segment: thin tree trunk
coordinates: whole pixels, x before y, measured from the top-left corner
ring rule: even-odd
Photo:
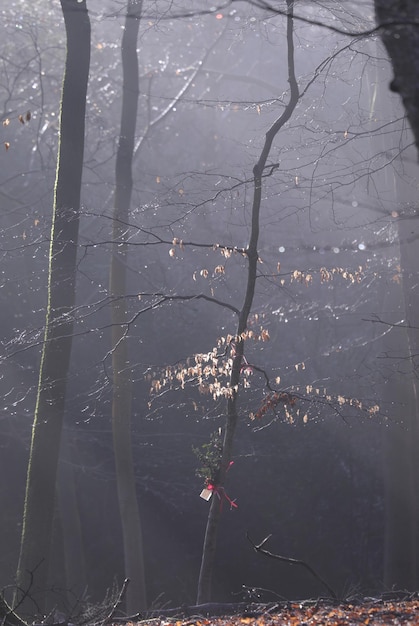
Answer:
[[[75,300],[76,264],[82,169],[83,163],[85,111],[90,57],[90,23],[85,1],[61,0],[67,36],[67,52],[60,113],[60,135],[49,260],[48,291],[45,332],[37,394],[26,488],[20,556],[17,576],[18,586],[24,590],[29,580],[28,573],[34,573],[34,585],[29,593],[36,596],[36,600],[41,610],[45,607],[50,541],[52,534],[56,480],[66,392],[66,386],[71,352],[73,328],[73,311]]]
[[[281,116],[275,121],[266,134],[264,145],[258,161],[253,168],[254,180],[254,189],[251,216],[251,230],[249,244],[247,250],[248,271],[245,298],[240,313],[236,332],[235,351],[230,379],[231,396],[227,400],[226,420],[222,456],[217,487],[223,487],[226,479],[226,473],[231,460],[236,426],[238,421],[237,404],[244,348],[244,342],[242,335],[246,329],[254,298],[257,274],[259,230],[263,177],[266,172],[267,162],[274,138],[290,118],[297,104],[299,97],[298,85],[295,77],[294,58],[293,25],[293,0],[286,0],[287,10],[288,81],[290,85],[290,97],[289,102]],[[213,496],[208,516],[198,585],[197,604],[208,603],[211,599],[211,591],[218,530],[221,511],[219,500]]]
[[[142,5],[142,0],[128,0],[126,19],[122,43],[123,89],[122,110],[120,134],[116,162],[116,186],[113,221],[113,237],[114,241],[110,272],[110,293],[112,297],[112,352],[113,386],[112,421],[117,486],[122,529],[125,569],[125,577],[130,580],[126,596],[127,612],[131,614],[146,607],[146,596],[142,531],[137,499],[131,437],[131,371],[129,365],[127,326],[127,311],[125,301],[126,290],[127,232],[132,191],[132,164],[135,136],[139,88],[138,56],[136,51]]]

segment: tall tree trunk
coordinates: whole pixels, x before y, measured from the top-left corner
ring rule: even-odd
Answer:
[[[409,216],[409,205],[416,191],[407,181],[415,179],[415,165],[412,148],[401,153],[403,171],[406,175],[404,182],[393,167],[384,167],[375,177],[377,187],[392,193],[392,198],[396,203],[399,217],[392,227],[398,230],[398,239],[389,251],[388,262],[394,255],[399,260],[400,270],[396,281],[391,281],[382,301],[378,303],[378,310],[385,312],[383,321],[395,325],[383,338],[383,351],[389,358],[378,361],[378,367],[383,378],[382,398],[391,409],[388,422],[383,432],[383,472],[385,491],[385,515],[384,564],[383,578],[386,588],[415,589],[417,578],[418,489],[417,474],[417,418],[418,414],[416,380],[414,369],[414,357],[419,348],[415,317],[419,305],[415,288],[417,272],[412,272],[417,263],[417,244],[412,234],[414,230],[413,218]],[[374,66],[373,73],[369,78],[369,84],[374,86],[375,93],[370,102],[370,118],[393,119],[398,117],[399,103],[388,97],[383,88],[380,70]],[[388,136],[376,132],[371,138],[376,154],[384,154],[388,147]],[[371,57],[379,59],[381,48],[374,39],[371,43]],[[402,318],[413,328],[405,328],[405,323],[398,327]]]
[[[143,549],[141,524],[137,499],[134,468],[132,454],[131,427],[131,371],[129,365],[127,326],[127,312],[125,300],[126,291],[127,233],[132,191],[132,164],[135,136],[139,88],[138,56],[136,48],[143,0],[128,0],[127,11],[122,43],[123,91],[120,135],[116,161],[116,185],[113,220],[113,249],[110,272],[110,292],[112,299],[112,356],[113,380],[112,423],[117,485],[124,551],[125,575],[130,581],[126,596],[127,611],[131,614],[146,607],[146,596]]]
[[[392,329],[388,335],[393,335],[393,350],[388,354],[399,356],[395,382],[390,380],[393,405],[396,409],[401,403],[401,409],[396,417],[399,424],[390,426],[386,431],[386,463],[387,471],[386,482],[387,496],[384,582],[388,588],[416,590],[419,577],[419,559],[418,548],[419,496],[418,447],[419,439],[418,424],[417,369],[415,363],[419,348],[419,334],[417,321],[419,308],[419,299],[417,287],[419,244],[417,234],[417,222],[416,209],[412,209],[412,200],[417,194],[416,184],[401,183],[398,175],[395,179],[395,186],[399,218],[397,222],[400,265],[400,300],[393,309],[399,312],[398,320],[403,319],[402,328]],[[414,149],[402,153],[403,168],[407,179],[415,180]]]
[[[417,451],[417,436],[415,422],[417,418],[416,400],[412,378],[412,364],[409,353],[409,341],[406,329],[397,327],[406,314],[403,298],[403,285],[394,285],[386,295],[382,306],[385,313],[385,321],[395,325],[383,338],[383,352],[389,359],[379,367],[384,379],[383,399],[391,408],[389,420],[384,431],[383,455],[385,488],[385,508],[384,581],[387,589],[416,590],[417,574],[417,482],[415,474]]]
[[[19,588],[25,589],[30,579],[28,573],[34,575],[33,585],[29,593],[34,596],[41,610],[45,608],[49,555],[53,523],[56,480],[66,392],[66,388],[72,342],[80,200],[83,159],[86,96],[90,59],[90,22],[85,1],[61,0],[67,36],[67,51],[60,112],[60,134],[49,259],[48,294],[44,338],[27,478],[20,554],[17,577]]]
[[[221,463],[216,488],[223,488],[226,478],[226,473],[231,460],[236,426],[238,421],[237,404],[244,348],[244,342],[242,335],[246,329],[254,298],[257,273],[259,230],[263,177],[266,172],[267,162],[274,139],[283,126],[290,118],[298,102],[299,92],[295,76],[293,30],[293,0],[286,0],[287,10],[287,42],[288,64],[288,81],[290,85],[290,99],[283,113],[272,125],[266,134],[263,148],[259,158],[253,169],[254,179],[254,189],[251,216],[251,227],[249,243],[246,254],[247,258],[248,268],[246,291],[243,305],[240,311],[236,332],[235,351],[230,379],[231,396],[227,400],[225,428]],[[221,511],[219,499],[213,496],[211,503],[207,521],[198,586],[197,599],[197,604],[208,603],[211,599],[211,591],[218,530]]]
[[[394,74],[394,78],[390,85],[392,90],[400,94],[414,135],[417,148],[419,149],[419,22],[419,3],[415,0],[375,0],[375,11],[378,25],[383,25],[381,31],[382,38],[392,63]]]

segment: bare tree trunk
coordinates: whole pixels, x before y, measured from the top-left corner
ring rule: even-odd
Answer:
[[[247,250],[248,272],[246,290],[243,306],[240,311],[238,324],[236,332],[235,351],[230,379],[231,396],[227,400],[226,420],[221,463],[218,477],[217,488],[223,487],[226,479],[226,473],[231,460],[236,426],[238,421],[237,404],[244,348],[244,340],[241,336],[246,329],[254,297],[257,273],[259,230],[263,177],[270,171],[267,162],[273,141],[278,133],[291,116],[298,102],[299,96],[298,86],[295,78],[294,57],[293,26],[293,0],[286,0],[287,12],[288,81],[290,85],[290,97],[289,102],[281,116],[275,121],[266,134],[264,145],[258,161],[253,168],[254,180],[254,189],[251,216],[251,229],[249,243]],[[207,521],[198,586],[197,605],[211,601],[211,590],[217,537],[221,510],[219,500],[214,497],[211,503]]]
[[[375,0],[375,6],[377,23],[384,26],[381,31],[382,38],[393,65],[394,77],[390,85],[391,89],[400,94],[414,135],[417,148],[419,149],[419,3],[415,0]]]
[[[417,286],[419,241],[416,234],[417,224],[416,208],[412,211],[411,201],[417,194],[416,185],[400,184],[399,176],[395,178],[399,218],[397,222],[400,265],[400,299],[392,308],[399,311],[398,319],[405,319],[402,328],[392,328],[386,340],[393,342],[393,350],[389,353],[400,357],[396,364],[397,371],[394,382],[390,380],[392,399],[398,425],[390,424],[386,431],[386,533],[384,582],[388,588],[416,590],[418,581],[419,549],[418,537],[419,525],[419,499],[418,444],[419,440],[418,423],[419,414],[418,410],[416,357],[419,347],[419,333],[417,321],[419,308]],[[405,173],[414,181],[417,166],[414,162],[414,150],[410,149],[401,156]]]
[[[413,270],[417,263],[417,243],[413,235],[414,229],[413,217],[409,218],[410,202],[417,190],[406,181],[415,179],[414,148],[402,151],[400,157],[406,178],[402,181],[394,168],[386,167],[375,177],[377,186],[392,192],[397,204],[399,218],[392,228],[398,228],[398,239],[389,253],[399,259],[400,271],[396,281],[391,281],[378,306],[378,310],[385,312],[385,322],[396,325],[383,337],[383,352],[389,357],[378,364],[383,381],[381,392],[382,399],[391,409],[388,422],[383,432],[383,472],[385,491],[384,547],[383,578],[386,588],[407,589],[416,589],[417,569],[418,496],[417,467],[417,419],[418,415],[416,381],[414,369],[414,356],[419,348],[415,317],[419,305],[415,288],[416,274]],[[374,66],[373,72],[368,81],[376,90],[370,102],[370,117],[384,115],[388,120],[398,116],[398,104],[383,91],[378,68]],[[388,147],[387,138],[379,133],[371,136],[377,154],[385,152]],[[371,43],[371,56],[377,58],[381,55],[381,48],[374,39]],[[399,325],[401,319],[406,319],[406,324],[411,325],[411,329]]]
[[[28,582],[28,573],[34,572],[34,585],[29,593],[35,596],[41,611],[45,606],[50,544],[53,522],[56,479],[65,402],[67,378],[71,352],[73,328],[73,310],[75,301],[76,262],[78,235],[81,183],[83,160],[86,95],[90,60],[90,22],[85,1],[61,0],[67,36],[67,52],[60,113],[60,139],[57,168],[49,260],[48,291],[45,332],[37,394],[26,488],[21,546],[17,577],[19,587],[24,589]]]
[[[127,612],[131,614],[146,607],[146,596],[142,532],[136,490],[135,477],[132,453],[131,430],[131,371],[129,365],[127,326],[127,313],[125,301],[126,290],[127,234],[132,191],[132,164],[135,136],[139,88],[138,56],[136,48],[143,0],[128,0],[127,13],[122,43],[123,91],[121,124],[116,163],[116,187],[113,220],[113,250],[110,272],[110,292],[112,299],[112,352],[113,386],[112,422],[117,486],[124,547],[125,577],[130,580],[126,595]]]
[[[384,378],[383,399],[392,409],[383,434],[385,502],[384,574],[383,579],[387,589],[416,590],[417,564],[417,482],[414,469],[417,464],[417,437],[415,423],[417,416],[408,337],[406,329],[397,327],[405,313],[402,289],[403,285],[393,285],[385,296],[382,306],[386,316],[385,321],[395,326],[383,337],[383,351],[389,360],[382,364],[380,370]]]

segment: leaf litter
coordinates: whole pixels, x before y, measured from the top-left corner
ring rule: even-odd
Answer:
[[[212,610],[204,611],[202,616],[198,614],[179,617],[183,611],[179,609],[178,614],[171,617],[162,615],[128,622],[126,626],[281,626],[345,626],[349,625],[382,626],[419,626],[419,598],[416,594],[403,600],[399,599],[389,600],[368,598],[361,601],[331,604],[324,601],[279,603],[275,605],[254,605],[249,605],[248,609],[238,614],[212,617],[204,614]],[[200,607],[192,607],[196,610]]]

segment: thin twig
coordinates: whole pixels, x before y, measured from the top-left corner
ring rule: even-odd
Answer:
[[[129,584],[130,580],[129,578],[125,578],[121,589],[116,600],[112,606],[111,610],[102,622],[100,626],[104,626],[112,621],[116,611],[122,602],[124,598],[127,588]]]

